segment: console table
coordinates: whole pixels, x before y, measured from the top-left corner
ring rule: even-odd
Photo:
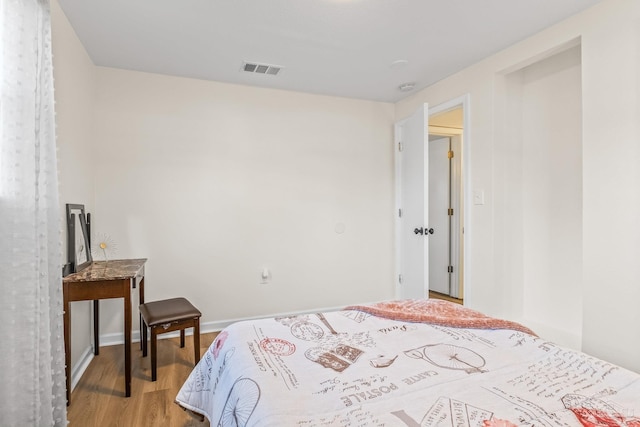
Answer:
[[[97,356],[99,352],[98,313],[98,300],[102,299],[119,298],[124,298],[124,338],[125,360],[125,397],[131,397],[131,340],[132,322],[131,289],[139,285],[139,302],[144,304],[144,265],[147,259],[124,259],[126,260],[95,261],[81,271],[69,275],[63,278],[64,337],[66,370],[67,406],[71,400],[71,331],[70,302],[92,300],[94,301],[94,351]]]

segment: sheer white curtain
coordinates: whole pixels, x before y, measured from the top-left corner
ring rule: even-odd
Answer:
[[[0,426],[33,426],[66,425],[66,408],[61,284],[61,231],[58,198],[54,114],[49,0],[0,0],[0,288]]]

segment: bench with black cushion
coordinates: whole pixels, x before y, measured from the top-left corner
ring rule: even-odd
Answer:
[[[157,377],[157,335],[174,331],[180,330],[180,346],[182,349],[185,345],[185,328],[194,327],[193,339],[195,360],[193,364],[197,364],[200,358],[200,329],[199,321],[202,313],[196,308],[185,298],[174,298],[140,304],[139,308],[143,321],[143,357],[147,356],[147,326],[150,328],[151,334],[150,338],[151,342],[151,361],[152,381],[156,381]]]

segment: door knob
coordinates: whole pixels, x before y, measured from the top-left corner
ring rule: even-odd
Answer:
[[[418,235],[418,234],[422,235],[424,234],[425,236],[430,234],[434,234],[434,229],[432,228],[424,228],[424,230],[421,226],[421,228],[415,228],[414,230],[414,234]]]

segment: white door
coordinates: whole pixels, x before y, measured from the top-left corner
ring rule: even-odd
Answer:
[[[434,233],[428,237],[429,249],[429,290],[450,295],[450,275],[449,271],[451,252],[450,217],[449,213],[450,203],[450,162],[448,154],[450,150],[450,138],[444,137],[429,140],[429,176],[428,180],[429,196],[429,227],[434,229]]]
[[[451,172],[451,207],[453,210],[453,214],[450,218],[451,259],[450,264],[453,270],[450,276],[451,286],[450,296],[457,298],[462,298],[463,294],[462,290],[463,282],[463,222],[462,220],[464,207],[463,202],[462,171],[462,143],[463,135],[451,136],[451,149],[453,153],[453,157],[450,162]]]
[[[397,294],[399,299],[418,298],[428,298],[429,278],[428,273],[429,269],[428,260],[429,254],[428,239],[425,235],[425,229],[428,229],[428,155],[428,105],[424,104],[410,117],[396,124],[396,203],[398,208],[396,226],[396,262],[398,273],[398,283]]]

